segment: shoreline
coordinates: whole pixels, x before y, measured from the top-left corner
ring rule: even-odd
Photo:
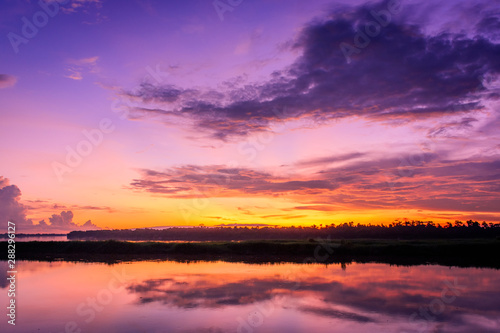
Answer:
[[[212,242],[133,242],[109,240],[105,241],[53,241],[43,242],[35,241],[18,243],[16,249],[16,260],[58,261],[74,261],[114,263],[128,261],[153,260],[169,260],[185,262],[198,261],[220,261],[254,263],[301,263],[344,264],[356,262],[360,263],[377,262],[398,265],[436,264],[446,266],[489,268],[500,268],[500,260],[496,254],[500,252],[500,240],[494,239],[416,240],[376,240],[370,239],[356,240],[261,240],[230,242],[226,241]],[[7,242],[0,242],[0,246],[7,246]]]

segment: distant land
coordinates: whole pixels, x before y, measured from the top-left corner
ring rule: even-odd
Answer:
[[[371,239],[452,239],[493,238],[500,237],[500,223],[488,223],[469,220],[465,222],[457,221],[443,226],[437,225],[430,221],[426,222],[418,221],[395,222],[388,225],[355,224],[351,222],[337,225],[318,226],[278,227],[226,227],[169,227],[162,230],[145,228],[145,229],[106,230],[71,231],[67,236],[69,240],[119,240],[142,241],[231,241],[254,240],[304,240],[316,238],[335,239],[358,239],[362,238]]]
[[[44,234],[36,233],[16,233],[15,236],[17,238],[45,237],[52,237],[67,236],[67,234],[65,233],[42,233]],[[0,238],[9,238],[8,234],[6,233],[2,234],[0,234]]]

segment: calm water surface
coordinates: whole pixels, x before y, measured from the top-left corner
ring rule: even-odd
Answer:
[[[8,325],[5,313],[0,324],[0,332],[209,332],[213,333],[232,332],[442,332],[500,332],[500,275],[498,270],[428,266],[398,267],[381,264],[353,264],[343,268],[337,265],[305,265],[295,264],[261,265],[215,262],[211,263],[139,262],[110,265],[94,263],[46,262],[20,261],[18,265],[16,293],[17,312],[16,327]],[[7,281],[4,275],[0,280],[0,299],[4,310],[7,303]],[[2,275],[7,271],[6,262],[0,261]]]
[[[65,235],[61,236],[38,236],[20,237],[16,237],[15,240],[17,242],[41,241],[68,241],[67,237],[68,236]],[[10,238],[4,237],[0,237],[0,241],[6,241]]]

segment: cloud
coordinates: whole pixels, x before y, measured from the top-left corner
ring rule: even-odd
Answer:
[[[95,8],[100,9],[102,6],[102,0],[72,0],[69,6],[65,6],[61,7],[62,11],[66,13],[74,13],[78,11],[82,10],[86,13],[90,6],[94,6]]]
[[[342,155],[339,155],[324,157],[316,159],[312,159],[305,161],[300,161],[296,163],[299,166],[310,166],[323,165],[331,163],[335,163],[351,161],[351,160],[366,156],[366,154],[364,153],[354,152],[355,153],[350,153]]]
[[[500,40],[500,15],[497,13],[488,13],[478,22],[476,26],[477,32],[488,36],[493,39]]]
[[[263,313],[281,313],[283,309],[293,314],[307,316],[308,321],[335,322],[338,327],[349,327],[348,331],[383,331],[388,320],[396,332],[415,331],[422,325],[419,321],[409,321],[413,313],[426,310],[430,314],[429,307],[444,294],[452,303],[443,312],[433,318],[433,324],[454,323],[460,326],[462,332],[473,332],[484,331],[484,323],[492,323],[492,333],[500,311],[500,305],[495,301],[500,295],[497,286],[500,281],[495,270],[483,270],[481,283],[470,277],[469,270],[457,269],[451,272],[438,266],[419,266],[417,271],[407,267],[391,267],[377,264],[347,265],[347,272],[342,274],[336,264],[325,267],[310,265],[305,269],[293,269],[285,274],[278,270],[260,270],[254,274],[248,272],[244,275],[231,271],[211,273],[206,271],[191,273],[177,272],[131,282],[125,287],[137,304],[147,307],[164,307],[165,312],[170,309],[227,310],[238,312],[249,308],[259,310]],[[471,311],[477,315],[476,320],[470,320]],[[274,331],[294,331],[285,327]],[[354,324],[361,324],[361,329],[352,328]],[[372,329],[366,329],[367,323]]]
[[[296,206],[292,208],[294,209],[285,209],[288,210],[306,210],[325,211],[335,211],[336,209],[335,207],[327,205],[305,205],[301,206]]]
[[[486,17],[477,25],[477,35],[473,36],[448,32],[440,32],[432,35],[426,34],[424,26],[406,24],[394,14],[391,22],[380,28],[380,33],[369,39],[368,45],[357,48],[358,52],[352,54],[348,63],[340,45],[354,45],[355,36],[374,20],[373,12],[379,12],[387,8],[387,1],[338,8],[325,17],[315,19],[304,27],[292,45],[301,55],[288,67],[274,72],[267,82],[248,84],[241,87],[216,90],[144,84],[137,91],[122,91],[121,96],[132,99],[142,106],[139,112],[131,108],[131,118],[136,119],[147,119],[158,116],[160,109],[165,122],[176,121],[180,118],[190,120],[194,129],[210,134],[212,138],[223,140],[268,130],[273,123],[306,118],[321,123],[335,119],[358,116],[378,121],[410,121],[433,117],[466,114],[472,111],[485,110],[490,90],[483,82],[489,78],[497,78],[500,71],[500,46],[488,32],[497,24],[497,18]]]
[[[231,224],[219,224],[214,226],[217,227],[236,227],[234,226],[241,227],[272,227],[279,226],[275,224],[259,223],[233,223]]]
[[[94,56],[94,57],[83,58],[69,61],[71,63],[75,65],[84,66],[91,66],[91,67],[95,66],[99,58],[98,56]]]
[[[43,212],[52,211],[56,209],[69,210],[77,211],[80,210],[98,210],[107,211],[111,213],[115,211],[114,209],[108,206],[100,206],[78,205],[63,205],[46,200],[24,200],[25,206],[30,212],[37,212],[38,215]]]
[[[16,231],[22,233],[66,233],[73,230],[90,230],[101,229],[89,220],[82,225],[76,224],[73,220],[73,211],[63,211],[59,214],[53,214],[49,219],[49,224],[43,220],[36,224],[31,220],[26,217],[30,209],[21,202],[21,190],[15,185],[10,185],[8,180],[0,175],[0,223],[7,225],[8,220],[16,224]]]
[[[296,204],[293,208],[282,209],[286,211],[312,210],[326,212],[344,210],[377,209],[395,210],[400,209],[417,209],[435,211],[452,211],[470,215],[486,216],[484,214],[500,215],[500,201],[498,197],[500,176],[500,160],[498,154],[489,157],[461,159],[447,159],[448,153],[444,151],[437,153],[422,152],[398,156],[361,155],[354,153],[327,157],[298,162],[292,167],[298,175],[276,176],[264,171],[245,168],[227,168],[215,165],[203,166],[186,165],[161,171],[141,170],[141,177],[133,180],[130,185],[131,189],[148,192],[174,198],[211,197],[256,197],[291,196]],[[299,176],[300,168],[312,166],[318,170],[309,177]],[[264,218],[278,217],[282,219],[304,217],[305,215],[278,215],[260,216]],[[240,207],[241,212],[248,214],[248,211]],[[346,161],[341,164],[331,164],[338,161]]]
[[[70,79],[77,80],[82,80],[83,78],[82,73],[72,69],[68,69],[68,74],[65,75],[65,77]]]
[[[17,186],[13,185],[9,185],[9,180],[1,176],[0,177],[0,217],[2,224],[6,225],[8,221],[17,222],[22,222],[26,221],[25,208],[23,205],[19,203],[21,194],[21,192]]]
[[[268,215],[260,216],[260,217],[265,219],[270,218],[279,218],[280,220],[284,220],[302,218],[309,216],[307,215],[295,215],[277,214],[271,214],[273,215]]]
[[[419,155],[410,155],[399,158],[386,157],[382,158],[356,162],[346,166],[332,168],[321,171],[322,176],[339,184],[339,190],[333,195],[318,195],[305,201],[309,204],[330,205],[334,208],[339,207],[382,209],[420,209],[478,213],[480,212],[499,213],[500,201],[497,194],[500,189],[498,183],[500,179],[500,161],[497,156],[481,159],[448,160],[435,154],[423,154]]]
[[[148,304],[152,302],[157,302],[166,305],[182,308],[220,308],[228,306],[234,306],[251,304],[256,302],[268,300],[281,292],[273,289],[282,288],[283,284],[279,285],[273,280],[249,280],[234,282],[230,282],[219,285],[210,281],[196,279],[196,281],[180,279],[164,278],[162,279],[153,279],[147,280],[127,286],[127,290],[132,293],[139,295],[141,304]]]
[[[341,311],[329,308],[315,307],[309,306],[299,307],[300,311],[313,314],[319,316],[329,317],[329,318],[345,320],[349,320],[361,323],[372,323],[376,321],[369,317],[361,315],[351,312]]]
[[[429,130],[427,136],[431,138],[440,137],[455,138],[459,137],[463,137],[469,130],[473,128],[473,123],[478,122],[477,118],[469,117],[465,117],[457,121],[448,122],[435,127]]]
[[[217,165],[201,166],[187,165],[160,171],[146,169],[140,170],[142,178],[134,179],[130,185],[132,189],[161,194],[165,196],[180,198],[198,197],[202,195],[224,197],[235,195],[259,196],[292,193],[310,194],[334,190],[338,186],[327,179],[313,179],[303,180],[274,176],[268,173],[245,168],[229,168]]]
[[[136,299],[139,304],[147,306],[152,303],[183,309],[221,309],[255,304],[263,308],[285,307],[320,318],[362,323],[384,323],[389,318],[397,318],[407,326],[409,316],[426,306],[445,288],[450,277],[434,268],[427,269],[426,276],[437,275],[441,279],[415,279],[413,275],[404,274],[396,279],[388,278],[387,267],[378,267],[371,265],[369,275],[361,268],[352,267],[349,279],[338,279],[333,272],[326,273],[322,276],[307,274],[299,280],[281,277],[278,273],[274,277],[260,278],[235,279],[228,276],[221,279],[205,274],[196,274],[178,275],[154,279],[148,279],[129,284],[126,288]],[[466,286],[454,303],[453,307],[436,318],[436,322],[450,322],[471,323],[465,320],[471,309],[483,310],[484,319],[495,318],[500,310],[499,306],[486,303],[477,295],[485,295],[486,287],[470,281],[465,273],[457,272],[458,286]],[[281,302],[284,296],[289,300],[299,298],[315,299],[315,304],[306,304],[299,302]],[[486,279],[490,284],[497,281],[492,272]],[[473,322],[467,331],[478,331]],[[449,294],[454,291],[448,289]]]
[[[16,84],[17,80],[17,78],[11,75],[5,74],[0,74],[0,89],[2,89],[14,86]]]
[[[90,73],[95,74],[99,72],[99,68],[97,66],[97,62],[99,59],[98,55],[93,57],[77,59],[72,59],[68,61],[67,60],[68,64],[65,69],[66,73],[63,77],[69,78],[75,80],[83,80],[83,73]]]

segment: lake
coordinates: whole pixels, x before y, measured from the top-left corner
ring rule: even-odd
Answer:
[[[262,332],[400,332],[500,332],[500,273],[495,269],[453,268],[433,265],[404,267],[384,264],[351,264],[346,266],[313,264],[269,264],[265,265],[219,262],[197,262],[147,261],[116,264],[18,261],[16,293],[17,314],[15,327],[8,325],[5,313],[0,324],[1,332],[174,332],[239,333]],[[8,286],[6,276],[0,278],[0,299],[6,312]],[[0,261],[1,275],[7,271],[7,262]]]
[[[57,236],[36,236],[16,237],[15,240],[17,242],[26,242],[37,241],[41,242],[58,241],[68,241],[67,236],[65,235],[61,235]],[[3,237],[0,237],[0,241],[7,241],[9,238],[5,236],[1,236]]]

